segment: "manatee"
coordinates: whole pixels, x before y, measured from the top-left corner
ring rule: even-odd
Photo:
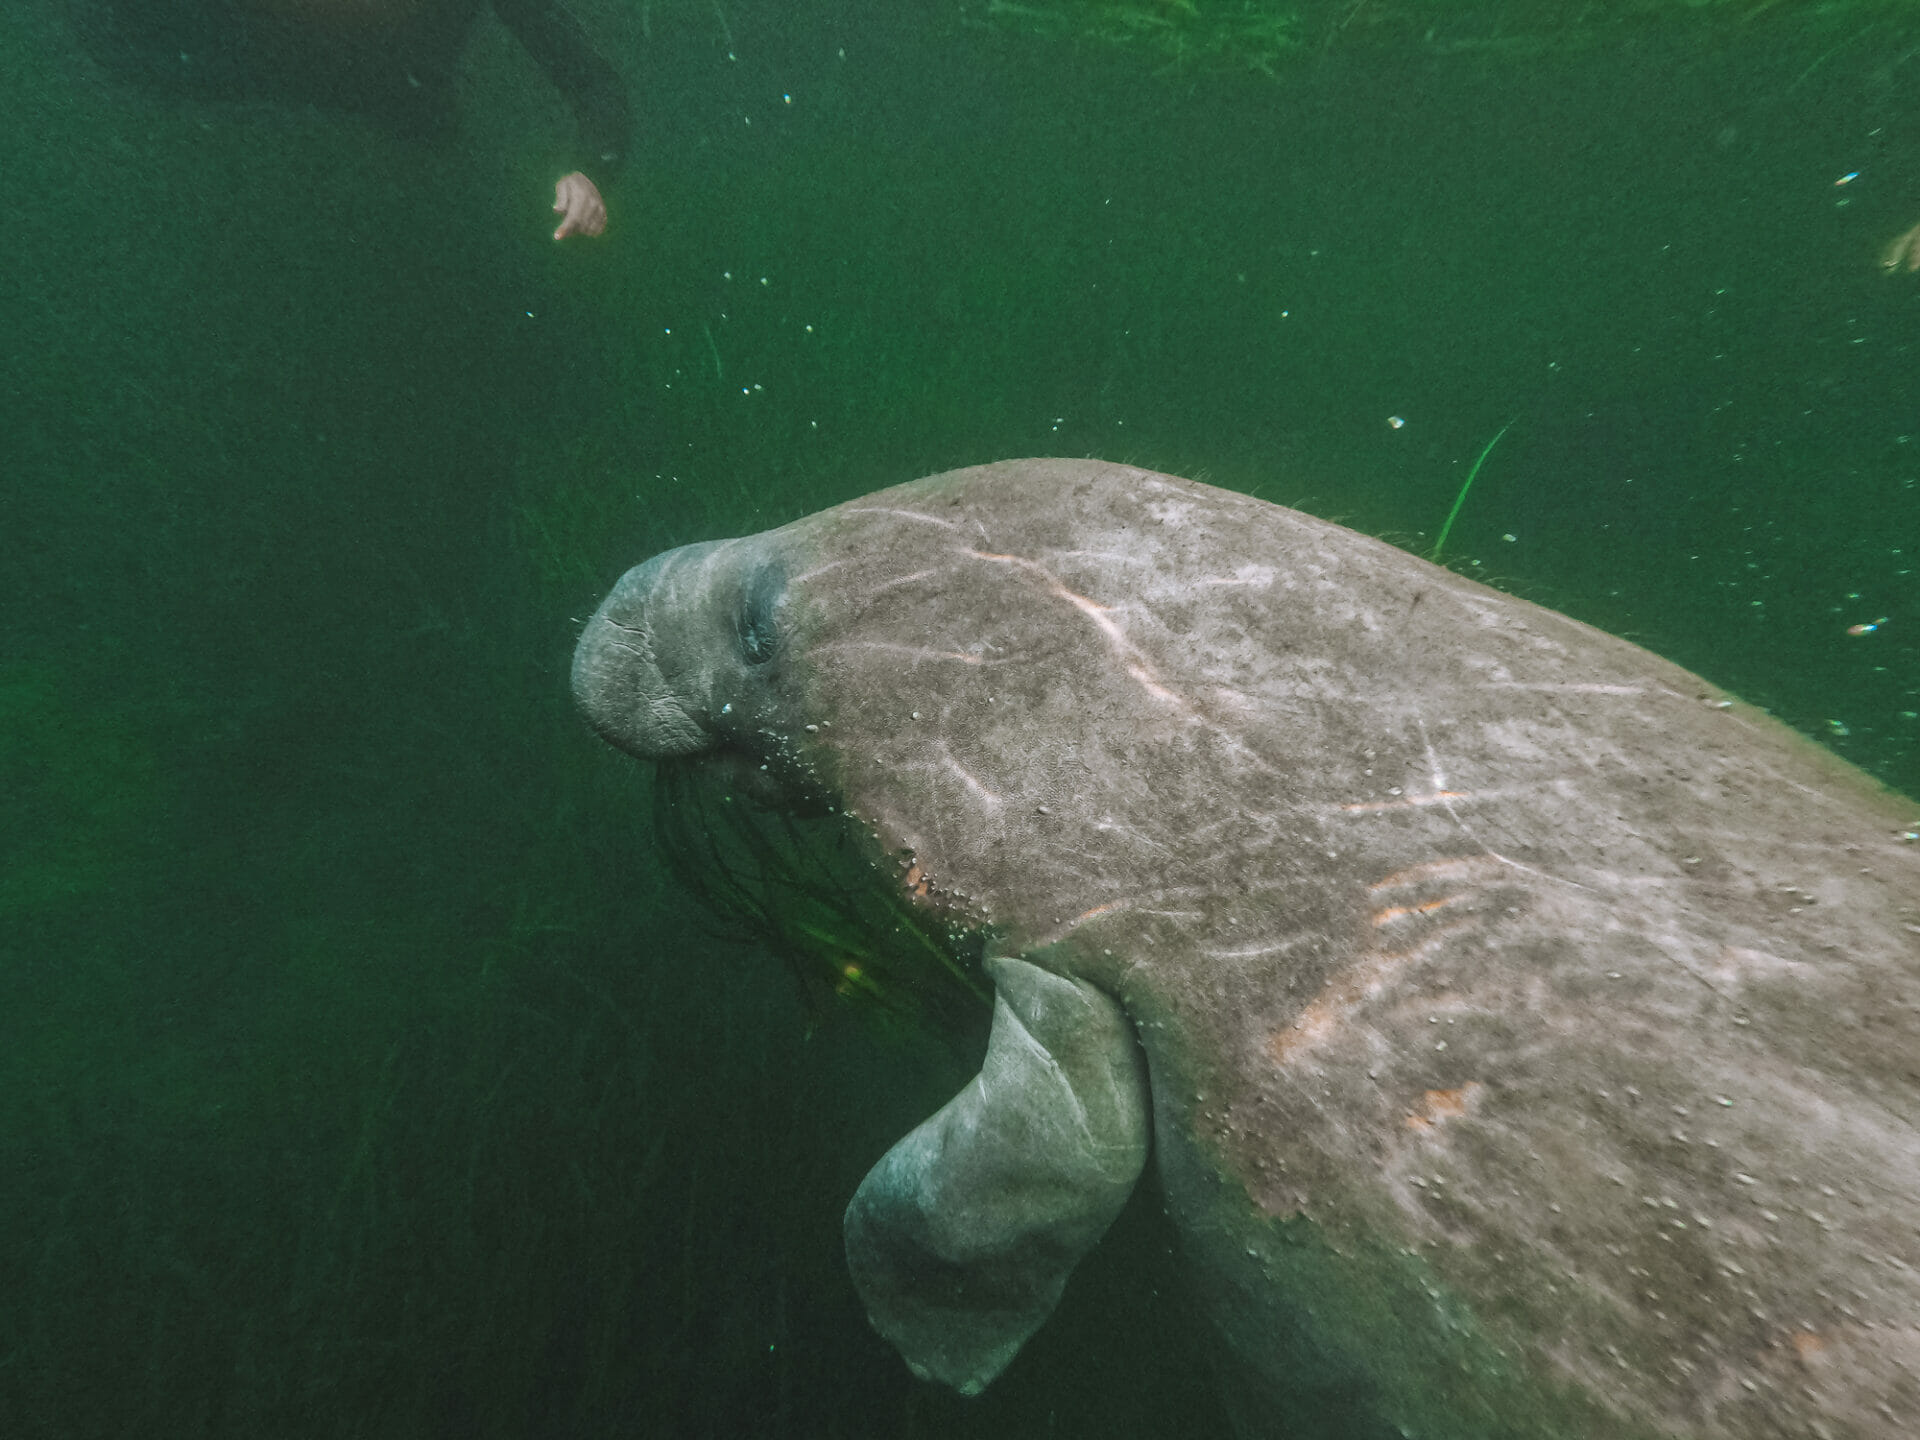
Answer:
[[[978,1078],[877,1161],[845,1212],[846,1260],[872,1321],[917,1374],[973,1394],[992,1381],[1041,1323],[1151,1162],[1230,1415],[1246,1437],[1910,1438],[1920,1416],[1920,809],[1762,713],[1648,651],[1333,524],[1240,494],[1116,464],[1052,459],[993,464],[910,482],[758,535],[673,549],[626,573],[587,625],[573,662],[574,693],[599,735],[635,756],[733,767],[775,803],[839,807],[903,894],[991,934],[992,1025]]]

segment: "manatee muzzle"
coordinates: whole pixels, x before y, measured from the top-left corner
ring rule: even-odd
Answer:
[[[571,687],[578,705],[596,732],[614,746],[643,759],[663,760],[699,754],[711,748],[713,740],[700,714],[699,666],[689,673],[686,637],[660,630],[663,616],[677,629],[685,624],[678,607],[686,569],[716,547],[705,543],[659,554],[624,574],[588,621],[574,652]]]

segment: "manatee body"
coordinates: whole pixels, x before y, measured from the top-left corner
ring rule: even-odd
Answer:
[[[921,900],[992,926],[996,1009],[982,1076],[877,1163],[847,1210],[847,1258],[874,1322],[919,1373],[976,1392],[1036,1328],[1151,1158],[1245,1436],[1912,1438],[1920,1423],[1920,810],[1777,723],[1644,650],[1340,527],[1242,495],[1114,464],[1035,459],[957,471],[894,488],[761,535],[669,551],[625,575],[588,625],[575,658],[575,693],[602,736],[640,757],[707,755],[855,816]]]

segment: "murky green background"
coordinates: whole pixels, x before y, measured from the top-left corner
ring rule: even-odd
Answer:
[[[310,107],[188,102],[110,82],[75,43],[62,3],[26,0],[0,12],[0,1425],[7,1436],[1213,1436],[1221,1431],[1149,1189],[1076,1280],[1058,1317],[989,1396],[970,1404],[918,1388],[865,1324],[839,1261],[839,1211],[868,1163],[958,1085],[967,1059],[806,1014],[774,960],[709,938],[650,855],[646,774],[599,745],[572,716],[564,682],[575,626],[619,571],[665,545],[761,527],[923,472],[1026,453],[1102,454],[1256,491],[1423,549],[1484,442],[1511,419],[1447,542],[1450,563],[1641,641],[1782,714],[1907,793],[1920,793],[1920,277],[1880,274],[1878,247],[1920,216],[1920,33],[1838,20],[1633,30],[1583,53],[1518,57],[1341,44],[1279,77],[1156,73],[1154,59],[975,26],[965,6],[854,0],[580,0],[578,11],[636,88],[641,133],[604,241],[553,246],[546,206],[570,121],[536,70],[490,20],[465,58],[458,139],[428,146]]]

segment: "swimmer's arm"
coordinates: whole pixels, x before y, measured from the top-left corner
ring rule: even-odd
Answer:
[[[494,0],[495,11],[562,93],[576,117],[583,147],[588,157],[585,168],[604,179],[616,173],[625,159],[631,132],[631,114],[625,81],[596,49],[576,18],[555,0]],[[555,239],[574,233],[597,234],[605,225],[605,212],[596,185],[579,169],[559,182],[554,209],[564,217]]]

